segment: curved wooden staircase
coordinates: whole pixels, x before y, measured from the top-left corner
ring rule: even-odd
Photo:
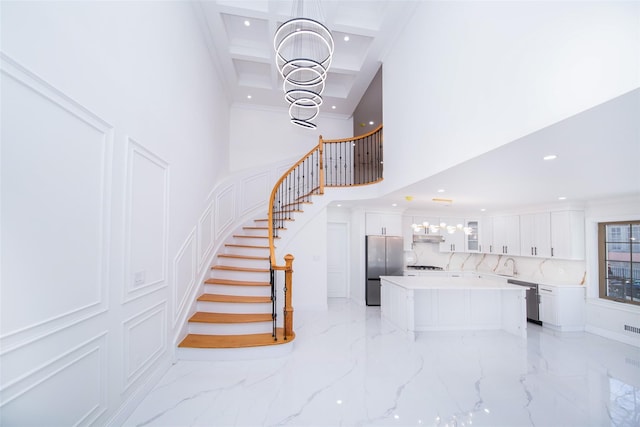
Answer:
[[[211,275],[204,283],[204,292],[196,298],[196,311],[188,320],[187,335],[178,345],[178,357],[188,359],[210,359],[220,358],[211,351],[225,351],[223,359],[242,359],[247,354],[232,351],[250,348],[279,348],[283,351],[272,351],[267,355],[280,355],[290,351],[295,335],[293,331],[293,308],[291,304],[293,255],[284,255],[285,264],[277,265],[274,242],[293,216],[303,212],[303,205],[311,203],[312,195],[323,195],[325,187],[347,187],[371,184],[382,181],[382,125],[375,130],[354,138],[326,141],[320,136],[319,144],[305,155],[282,176],[275,185],[270,196],[268,217],[244,226],[226,241],[221,253],[216,254],[216,264],[211,267]],[[255,358],[268,356],[254,352],[250,357]],[[283,285],[278,285],[278,275],[284,276]],[[282,309],[282,318],[276,313]]]
[[[197,298],[196,311],[188,320],[188,334],[179,344],[179,348],[211,349],[240,348],[288,344],[294,339],[295,335],[284,338],[283,328],[276,328],[276,337],[273,336],[274,313],[272,311],[272,303],[267,220],[261,219],[254,221],[255,225],[242,227],[242,233],[233,235],[230,242],[224,245],[224,252],[216,255],[217,261],[211,268],[211,277],[205,280],[203,293]]]

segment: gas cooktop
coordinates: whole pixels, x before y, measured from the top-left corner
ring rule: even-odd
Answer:
[[[441,267],[436,266],[420,265],[411,265],[406,267],[409,269],[426,270],[443,270],[443,268]]]

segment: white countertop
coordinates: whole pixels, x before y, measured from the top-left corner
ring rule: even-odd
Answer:
[[[446,275],[480,275],[487,278],[494,278],[498,280],[507,280],[512,279],[521,281],[534,283],[540,285],[560,287],[567,287],[584,288],[585,284],[573,283],[568,283],[560,281],[541,278],[532,278],[499,274],[491,272],[464,270],[466,271],[448,270],[421,270],[408,268],[404,270],[404,275],[409,274],[418,275],[428,278],[432,273],[434,277]]]
[[[501,281],[482,278],[468,277],[437,277],[415,276],[381,276],[382,282],[387,281],[398,286],[408,289],[417,290],[421,289],[430,290],[440,290],[444,289],[453,290],[513,290],[526,291],[526,287],[505,283]]]

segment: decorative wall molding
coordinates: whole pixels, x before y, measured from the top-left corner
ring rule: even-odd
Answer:
[[[271,191],[274,183],[270,179],[270,175],[269,171],[263,171],[265,172],[255,174],[246,178],[241,181],[241,189],[239,194],[241,195],[240,206],[240,216],[242,216],[248,212],[260,207],[261,206],[267,206]],[[267,212],[264,213],[266,219]]]
[[[209,258],[215,242],[215,226],[213,205],[209,204],[199,219],[197,227],[197,245],[198,265],[198,269],[202,269],[204,262]]]
[[[106,338],[108,332],[103,332],[10,383],[3,386],[0,392],[0,425],[46,425],[53,419],[60,421],[65,419],[65,425],[90,425],[107,410],[107,375],[108,371]],[[42,392],[49,397],[46,402],[41,399]],[[74,383],[74,388],[68,385]]]
[[[123,292],[123,299],[125,303],[149,294],[167,286],[166,277],[167,273],[169,200],[169,164],[157,155],[131,138],[127,137],[127,163],[125,214],[125,270]],[[156,248],[157,252],[152,260],[146,259],[142,265],[133,265],[137,245],[145,245],[145,252],[148,257],[149,248]],[[158,207],[160,217],[152,218],[137,210],[147,209],[153,211],[153,207]],[[143,199],[145,203],[138,203],[138,198]],[[142,224],[137,224],[135,220],[139,220]]]
[[[173,319],[174,325],[178,318],[188,301],[188,299],[191,295],[191,291],[195,284],[197,263],[196,248],[196,229],[194,228],[185,241],[174,259],[173,268],[173,286],[174,294],[173,301],[174,305],[173,310]]]
[[[148,371],[152,369],[163,354],[167,349],[167,316],[166,312],[167,302],[165,300],[129,318],[122,323],[123,331],[123,392],[127,392],[134,383]]]
[[[81,256],[92,257],[89,264],[85,259],[83,268],[94,271],[95,275],[82,279],[85,295],[73,294],[78,301],[65,300],[55,305],[49,300],[48,313],[43,311],[31,313],[42,318],[23,318],[20,325],[11,325],[5,319],[0,338],[1,353],[5,353],[52,333],[84,321],[106,311],[108,306],[107,292],[109,280],[110,256],[111,185],[114,131],[109,123],[41,78],[0,51],[0,67],[4,109],[17,99],[22,108],[28,108],[29,122],[19,129],[13,129],[19,121],[8,121],[2,124],[11,139],[12,128],[20,137],[29,138],[30,133],[25,136],[25,131],[32,129],[32,137],[46,132],[47,126],[55,127],[59,132],[50,132],[51,135],[59,135],[59,140],[51,143],[68,142],[68,150],[81,146],[85,150],[68,169],[74,173],[96,173],[77,186],[78,192],[91,188],[95,196],[95,210],[89,211],[89,205],[81,205],[85,232],[95,225],[91,232],[97,245],[95,256],[82,251]],[[4,286],[13,286],[11,292],[3,291],[2,310],[7,315],[9,307],[25,306],[23,299],[38,296],[48,299],[47,291],[56,292],[55,284],[47,283],[45,275],[42,280],[36,282],[42,284],[41,292],[30,284],[22,286],[13,279],[5,281]],[[70,270],[57,273],[64,278],[64,285],[71,286],[79,281],[79,273]],[[31,193],[21,193],[21,203],[47,203],[41,200],[28,200],[39,196]],[[0,253],[3,265],[11,265],[6,258],[10,253]],[[43,266],[39,255],[31,253],[39,259],[32,259],[32,265]],[[2,179],[12,179],[6,169],[2,173]],[[76,132],[71,139],[68,135],[60,135],[60,132]],[[3,203],[13,203],[5,198],[11,196],[4,194]],[[28,295],[20,294],[21,289],[28,290]],[[31,139],[30,144],[45,143]],[[10,268],[5,268],[5,274],[11,275]],[[42,212],[46,212],[48,206],[42,206]],[[74,254],[68,254],[68,258],[73,259]],[[67,288],[58,292],[70,292]],[[12,229],[17,230],[14,222]],[[2,144],[12,143],[6,140]],[[93,168],[86,168],[93,163]]]
[[[236,210],[235,209],[237,198],[237,185],[229,185],[216,195],[215,200],[215,226],[216,224],[215,235],[216,239],[219,239],[222,234],[233,224],[235,217]]]

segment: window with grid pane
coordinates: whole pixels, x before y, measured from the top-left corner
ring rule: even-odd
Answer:
[[[640,221],[600,223],[599,230],[600,291],[600,297],[626,303],[640,305]]]

